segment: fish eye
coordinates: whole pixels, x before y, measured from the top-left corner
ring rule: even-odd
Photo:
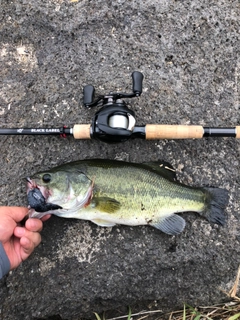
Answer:
[[[51,180],[51,175],[49,174],[44,174],[42,177],[43,182],[45,183],[49,183]]]

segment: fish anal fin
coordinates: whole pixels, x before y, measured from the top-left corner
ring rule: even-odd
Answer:
[[[91,221],[99,226],[104,227],[112,227],[116,225],[115,223],[105,220],[101,219],[95,219],[91,220]]]
[[[185,220],[181,217],[179,215],[173,214],[169,216],[162,219],[154,223],[151,223],[152,226],[158,229],[167,234],[172,235],[177,235],[181,233],[184,230],[185,226]]]
[[[103,212],[110,213],[110,214],[115,212],[120,209],[121,205],[118,201],[112,198],[106,197],[97,197],[93,199],[93,201],[95,204],[95,208]]]

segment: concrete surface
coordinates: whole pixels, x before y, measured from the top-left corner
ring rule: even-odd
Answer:
[[[144,73],[144,88],[142,96],[131,100],[132,109],[136,112],[137,123],[198,124],[208,126],[239,126],[239,87],[240,64],[239,53],[240,1],[223,1],[195,0],[191,1],[155,0],[75,1],[59,0],[13,1],[1,0],[0,5],[0,126],[5,128],[16,127],[53,127],[78,123],[89,123],[96,110],[86,110],[82,103],[82,87],[87,84],[94,84],[97,93],[131,90],[131,74],[135,69]],[[130,141],[117,145],[109,145],[94,141],[77,141],[72,138],[20,136],[0,136],[1,159],[1,174],[0,205],[26,205],[25,184],[23,178],[38,171],[69,161],[87,158],[101,158],[120,159],[138,162],[163,159],[171,163],[178,171],[178,178],[186,184],[224,187],[229,190],[228,225],[224,228],[219,228],[192,214],[184,214],[188,224],[185,230],[179,237],[169,237],[150,227],[116,227],[111,229],[99,228],[88,222],[61,219],[53,217],[46,222],[42,235],[42,243],[29,259],[1,281],[0,306],[2,319],[67,319],[94,318],[93,313],[111,309],[114,316],[127,311],[126,306],[131,305],[134,311],[159,309],[165,312],[181,307],[185,301],[194,306],[217,303],[227,298],[220,289],[229,290],[233,283],[240,260],[239,194],[239,165],[240,143],[233,138],[169,141]]]

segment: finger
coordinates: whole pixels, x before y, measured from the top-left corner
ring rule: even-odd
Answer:
[[[40,232],[42,230],[43,226],[43,224],[41,220],[34,218],[30,218],[32,219],[28,219],[25,224],[26,229],[28,229],[30,231],[36,232]]]
[[[51,217],[51,214],[48,214],[46,215],[41,219],[43,222],[47,220]]]
[[[29,237],[25,237],[20,238],[20,242],[22,254],[22,259],[24,260],[32,253],[35,248],[36,247],[40,244],[41,240],[41,237],[39,233],[33,233],[33,236]]]
[[[33,241],[32,242],[29,238],[25,237],[22,237],[20,240],[21,250],[20,248],[21,252],[21,256],[22,260],[24,260],[28,258],[28,257],[33,251],[35,247]]]
[[[24,236],[26,231],[27,230],[23,227],[15,226],[17,227],[15,227],[13,232],[16,237],[20,238]]]
[[[34,247],[36,247],[41,242],[41,238],[40,233],[36,232],[29,231],[29,230],[23,227],[18,227],[17,225],[14,230],[14,235],[19,238],[20,238],[20,243],[22,238],[26,238],[30,240],[29,241],[33,243]]]
[[[21,253],[21,258],[23,261],[27,259],[34,250],[36,246],[40,243],[41,239],[40,234],[37,235],[39,235],[39,239],[38,244],[35,243],[30,239],[26,237],[22,237],[20,240],[20,241],[21,249],[20,247]]]
[[[24,207],[9,207],[5,206],[7,207],[1,207],[2,212],[4,212],[10,216],[13,219],[17,222],[19,222],[23,220],[26,215],[27,217],[28,212],[28,208]]]

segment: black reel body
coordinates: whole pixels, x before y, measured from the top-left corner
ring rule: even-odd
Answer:
[[[131,137],[136,122],[135,119],[135,113],[127,107],[127,105],[123,101],[120,103],[111,103],[103,107],[96,113],[94,118],[92,122],[92,130],[91,134],[92,138],[96,138],[99,140],[110,143],[123,142],[127,140]]]
[[[92,122],[91,129],[91,137],[102,141],[110,143],[123,142],[129,139],[133,134],[135,127],[136,122],[135,117],[135,113],[129,109],[125,101],[122,100],[122,98],[130,98],[140,96],[142,92],[142,85],[143,77],[142,73],[136,71],[132,73],[133,85],[133,93],[110,93],[107,95],[100,96],[93,102],[95,88],[91,85],[87,85],[84,89],[84,105],[89,108],[96,106],[102,107],[95,115]]]

